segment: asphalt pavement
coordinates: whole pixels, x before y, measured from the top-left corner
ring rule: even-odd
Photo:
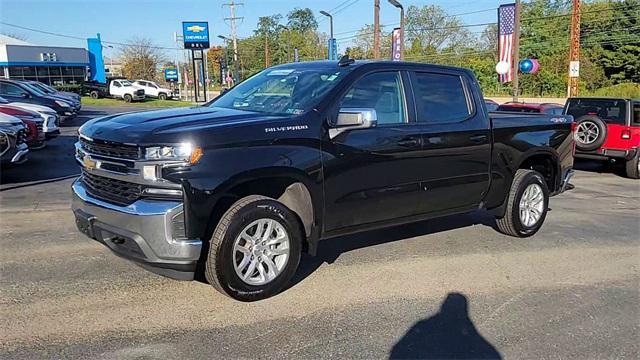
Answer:
[[[304,256],[293,286],[273,298],[254,303],[241,303],[221,295],[206,283],[173,281],[150,273],[112,254],[107,248],[77,233],[70,208],[70,185],[79,170],[72,160],[77,127],[88,118],[130,109],[86,108],[78,119],[64,126],[62,135],[20,167],[2,170],[0,184],[0,358],[180,359],[185,358],[411,358],[638,359],[640,355],[640,182],[625,178],[596,162],[579,163],[573,190],[552,198],[546,223],[536,236],[525,239],[510,238],[493,230],[491,218],[483,212],[445,218],[323,241],[317,257]]]

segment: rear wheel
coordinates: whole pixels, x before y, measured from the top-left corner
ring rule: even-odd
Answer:
[[[508,195],[506,211],[504,217],[497,219],[497,226],[500,232],[509,235],[517,237],[529,237],[536,233],[540,228],[545,220],[548,208],[549,196],[549,191],[542,175],[538,171],[523,169],[519,169],[515,174],[510,191]]]
[[[302,231],[297,216],[283,204],[273,199],[261,196],[253,195],[239,200],[224,214],[217,226],[211,239],[205,270],[205,275],[208,282],[220,292],[241,301],[256,301],[275,295],[285,287],[296,272],[300,260],[302,244]]]
[[[639,179],[640,177],[640,148],[636,150],[636,155],[632,158],[630,160],[626,161],[626,176],[633,179]]]
[[[125,94],[123,98],[126,103],[131,103],[132,101],[132,96],[128,94]]]
[[[96,92],[95,90],[90,92],[90,97],[93,99],[97,99],[99,98],[99,94],[97,90]]]

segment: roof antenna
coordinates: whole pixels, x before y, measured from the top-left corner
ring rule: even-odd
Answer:
[[[354,63],[355,61],[354,59],[350,59],[348,55],[343,55],[339,61],[338,64],[338,66],[342,67],[347,66]]]

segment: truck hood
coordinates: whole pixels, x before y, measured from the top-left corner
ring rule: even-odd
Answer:
[[[206,134],[217,132],[237,126],[248,126],[261,122],[267,122],[281,120],[288,117],[269,115],[269,114],[232,109],[211,107],[189,107],[163,110],[123,113],[95,119],[88,122],[80,128],[79,133],[90,138],[127,144],[144,145],[171,144],[197,140],[199,138],[207,138]]]

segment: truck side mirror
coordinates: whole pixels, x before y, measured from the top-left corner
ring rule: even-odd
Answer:
[[[376,110],[371,108],[340,108],[334,127],[339,128],[347,127],[350,128],[367,128],[377,126],[377,117]]]
[[[329,129],[329,135],[331,139],[343,132],[348,130],[369,128],[377,126],[377,114],[375,109],[371,108],[340,108],[337,118],[331,129]]]
[[[23,99],[29,98],[29,94],[27,93],[22,93],[21,92],[20,97],[25,98]]]

